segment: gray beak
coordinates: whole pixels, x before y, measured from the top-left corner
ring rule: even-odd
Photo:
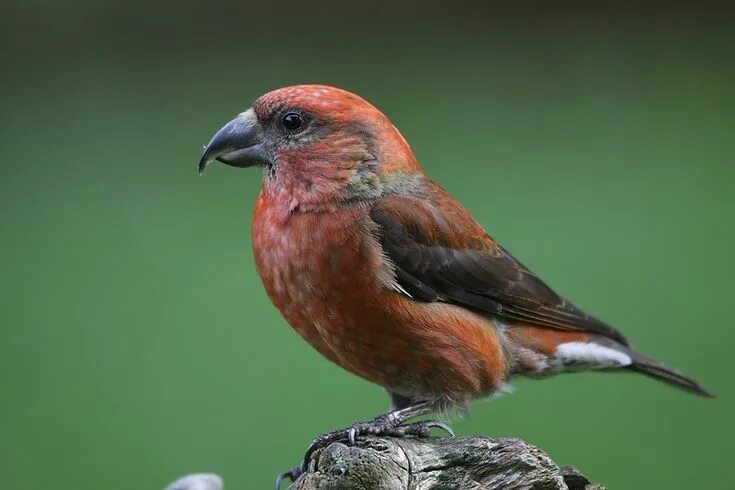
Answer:
[[[198,166],[201,175],[209,163],[214,160],[236,167],[248,167],[265,164],[268,158],[262,144],[262,128],[253,110],[249,109],[239,115],[216,132],[210,141],[205,147]]]

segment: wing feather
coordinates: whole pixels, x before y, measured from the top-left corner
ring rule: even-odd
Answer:
[[[428,183],[425,196],[386,196],[371,208],[370,217],[379,225],[378,238],[385,253],[394,266],[399,285],[416,300],[428,302],[442,301],[459,305],[503,318],[511,322],[521,322],[546,328],[588,332],[605,336],[627,345],[627,341],[620,332],[603,322],[583,312],[557,294],[538,277],[515,259],[482,230],[463,208],[445,192],[433,183]]]

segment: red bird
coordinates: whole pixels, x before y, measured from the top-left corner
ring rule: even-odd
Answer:
[[[317,438],[307,453],[331,440],[353,439],[361,434],[426,435],[435,422],[404,424],[409,418],[454,407],[464,411],[471,401],[500,391],[514,375],[538,378],[565,372],[620,369],[642,373],[700,395],[711,396],[698,382],[632,349],[623,335],[612,327],[580,310],[555,292],[491,238],[460,204],[425,175],[404,138],[386,116],[359,96],[330,86],[298,85],[269,92],[217,132],[205,149],[199,165],[200,173],[213,159],[237,167],[261,166],[263,185],[255,207],[252,235],[255,263],[269,297],[294,329],[323,356],[356,375],[384,387],[391,399],[390,413]],[[284,476],[297,477],[298,469]]]

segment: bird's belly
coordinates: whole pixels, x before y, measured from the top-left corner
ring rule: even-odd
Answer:
[[[292,224],[267,237],[258,232],[253,234],[257,266],[269,296],[288,322],[302,337],[327,358],[355,374],[402,395],[431,398],[444,397],[460,401],[486,395],[500,386],[506,371],[505,361],[496,331],[487,319],[459,307],[437,303],[418,303],[394,289],[393,277],[382,257],[377,244],[359,227],[347,228],[311,223],[305,218],[304,223]]]

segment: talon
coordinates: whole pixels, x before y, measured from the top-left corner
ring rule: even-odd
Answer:
[[[291,480],[292,483],[296,481],[298,478],[304,471],[303,465],[301,466],[294,467],[278,475],[275,482],[275,490],[280,490],[281,484],[287,479]]]
[[[285,473],[287,472],[283,472],[278,475],[275,482],[275,490],[280,490],[281,486],[281,485],[286,478],[291,478]]]
[[[354,446],[356,443],[357,432],[358,432],[355,426],[353,426],[349,428],[348,433],[348,437],[349,445]]]
[[[444,431],[451,437],[455,437],[455,434],[451,428],[447,423],[439,421],[428,421],[424,424],[429,430],[435,427],[440,429]]]

